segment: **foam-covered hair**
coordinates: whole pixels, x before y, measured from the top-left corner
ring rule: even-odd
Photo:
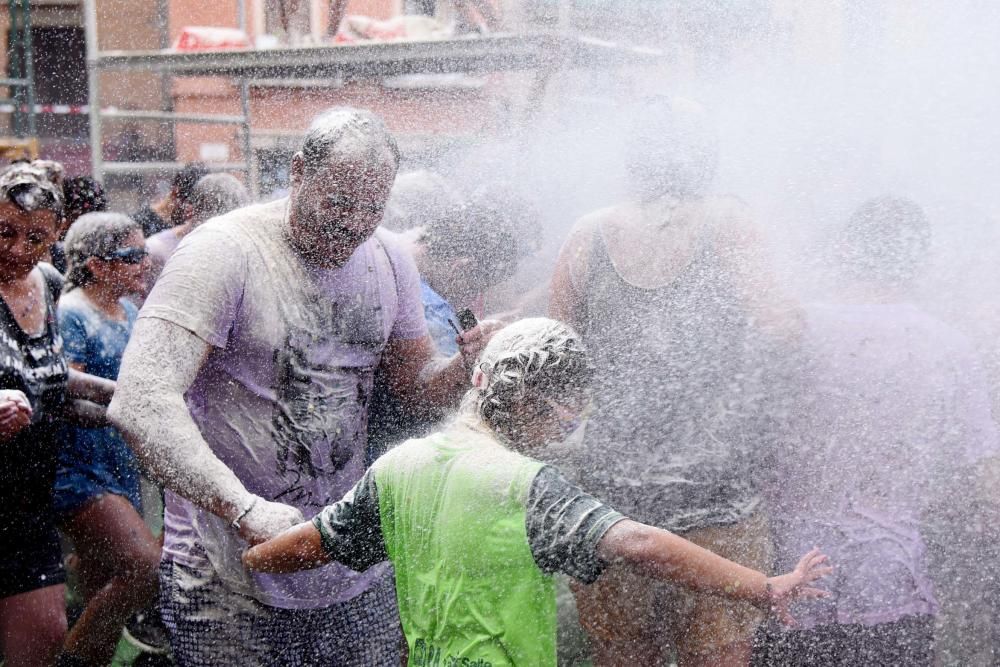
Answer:
[[[315,169],[329,160],[332,153],[338,150],[350,155],[360,155],[370,159],[377,159],[381,150],[389,149],[394,161],[394,167],[398,168],[401,158],[401,154],[395,139],[381,118],[370,111],[346,107],[334,107],[324,112],[315,118],[307,131],[301,150],[307,169]]]
[[[68,264],[64,292],[89,284],[93,277],[85,264],[90,257],[101,257],[116,251],[130,234],[141,230],[140,225],[127,215],[113,212],[95,212],[82,215],[70,226],[65,241],[65,250]]]
[[[513,323],[497,333],[480,355],[473,376],[473,388],[467,400],[482,419],[496,432],[503,433],[513,413],[517,408],[538,406],[548,399],[556,399],[574,389],[586,387],[590,382],[592,370],[585,347],[579,335],[569,325],[547,318],[529,318]]]
[[[19,162],[9,165],[0,175],[0,198],[9,201],[22,210],[29,213],[38,210],[51,210],[61,215],[64,203],[63,190],[63,168],[60,163],[46,160],[36,160],[31,162]]]

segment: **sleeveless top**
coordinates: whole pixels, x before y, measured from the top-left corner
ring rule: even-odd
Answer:
[[[11,441],[0,443],[0,540],[13,539],[13,535],[22,540],[47,533],[53,526],[52,508],[53,484],[58,453],[58,423],[68,380],[68,366],[63,354],[63,345],[58,328],[55,303],[62,284],[61,276],[49,265],[41,264],[39,268],[44,276],[47,288],[44,292],[46,315],[43,331],[37,335],[30,335],[21,328],[5,301],[0,297],[0,389],[19,390],[26,395],[33,409],[32,423]]]
[[[625,282],[614,266],[600,227],[595,230],[584,288],[587,316],[582,334],[598,368],[594,383],[595,410],[587,425],[581,464],[582,485],[633,519],[678,532],[739,521],[755,511],[759,500],[750,476],[757,404],[761,389],[753,361],[754,353],[746,314],[742,308],[728,272],[707,236],[698,241],[691,261],[668,285],[647,290]]]
[[[556,665],[556,613],[554,580],[536,565],[526,532],[526,506],[531,484],[543,464],[481,438],[463,442],[440,434],[393,449],[372,466],[378,493],[380,521],[386,549],[393,564],[401,622],[408,644],[410,665],[466,665],[482,667],[508,665]]]

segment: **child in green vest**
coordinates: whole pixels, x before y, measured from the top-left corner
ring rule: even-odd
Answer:
[[[771,577],[731,562],[666,531],[631,521],[567,481],[557,470],[524,455],[571,432],[588,401],[590,365],[579,337],[566,325],[546,318],[519,321],[500,331],[483,351],[458,418],[438,434],[405,443],[378,459],[349,494],[308,521],[250,549],[243,557],[248,570],[276,573],[292,572],[336,561],[360,571],[386,560],[393,562],[400,615],[409,650],[409,664],[423,666],[556,665],[556,615],[553,573],[563,572],[586,584],[594,582],[609,562],[626,562],[650,576],[752,603],[786,617],[790,600],[825,595],[808,584],[830,572],[825,556],[813,549],[789,574]]]

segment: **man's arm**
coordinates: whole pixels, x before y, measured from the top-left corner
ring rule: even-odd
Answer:
[[[418,339],[394,339],[389,341],[383,357],[383,363],[389,385],[394,394],[399,397],[408,409],[418,414],[433,413],[454,405],[469,388],[473,365],[493,334],[505,325],[500,321],[485,320],[471,330],[464,332],[458,337],[460,353],[449,357],[438,357],[432,340],[428,335]]]
[[[196,377],[210,350],[209,344],[183,327],[157,318],[141,318],[136,324],[122,362],[117,391],[109,408],[109,418],[120,431],[152,476],[166,487],[227,521],[239,520],[240,534],[251,543],[258,543],[303,520],[301,513],[294,508],[277,503],[270,503],[251,494],[231,470],[217,458],[201,435],[186,406],[184,396]]]

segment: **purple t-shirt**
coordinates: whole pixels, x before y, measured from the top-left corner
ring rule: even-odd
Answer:
[[[152,260],[162,267],[176,249],[182,239],[177,233],[176,230],[171,228],[155,233],[146,240],[146,248]]]
[[[937,608],[921,533],[921,513],[934,489],[980,460],[997,453],[998,443],[985,381],[970,343],[958,332],[908,303],[815,305],[807,308],[806,370],[799,396],[802,401],[790,420],[789,448],[778,457],[777,478],[767,493],[781,571],[789,571],[800,556],[818,544],[830,557],[836,571],[818,584],[832,593],[831,598],[793,605],[793,615],[805,627],[834,623],[880,624],[895,621],[906,615],[935,614]]]
[[[343,268],[319,271],[304,264],[285,242],[287,199],[240,209],[199,227],[185,238],[169,260],[139,316],[163,319],[188,329],[213,347],[186,397],[192,416],[214,453],[229,466],[253,494],[299,507],[307,518],[339,499],[362,477],[366,444],[367,408],[374,372],[389,339],[417,339],[426,335],[417,271],[410,257],[377,234],[357,249]],[[364,591],[377,572],[357,573],[338,564],[294,575],[248,575],[239,558],[246,545],[227,522],[173,494],[167,494],[165,555],[191,568],[213,568],[230,588],[274,607],[317,608],[350,598]]]

